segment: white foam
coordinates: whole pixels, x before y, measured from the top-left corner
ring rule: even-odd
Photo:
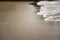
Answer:
[[[38,2],[37,5],[43,5],[45,6],[41,6],[40,12],[36,14],[39,15],[44,15],[42,16],[46,19],[43,20],[48,21],[59,21],[60,19],[60,15],[59,16],[55,14],[60,14],[60,4],[59,5],[60,2],[56,1],[51,2],[53,1],[48,2],[50,1],[40,1],[42,2]],[[59,19],[57,19],[58,17]],[[57,6],[57,4],[58,4],[58,5]],[[53,15],[54,15],[54,16],[53,17]]]

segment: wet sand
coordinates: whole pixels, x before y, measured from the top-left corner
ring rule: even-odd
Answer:
[[[44,18],[40,18],[42,17],[36,15],[35,11],[36,11],[35,7],[33,7],[33,6],[28,3],[30,2],[0,2],[0,40],[60,40],[60,22],[46,22],[42,19]]]

